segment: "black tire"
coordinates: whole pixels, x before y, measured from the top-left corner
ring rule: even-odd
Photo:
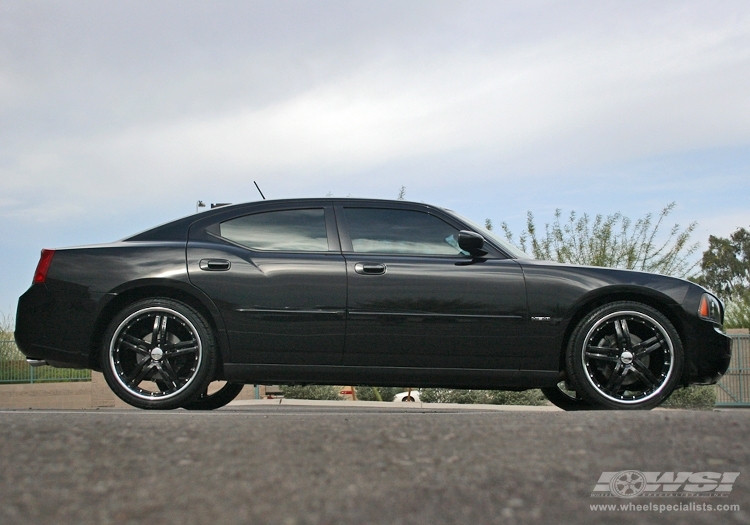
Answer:
[[[167,298],[154,298],[139,301],[127,306],[111,321],[103,339],[101,358],[103,373],[108,384],[115,394],[127,403],[138,408],[167,410],[180,407],[196,398],[213,375],[216,364],[216,347],[215,340],[208,324],[198,312],[186,304]]]
[[[401,401],[404,402],[415,402],[415,399],[411,396],[404,396]]]
[[[679,335],[669,320],[655,308],[636,302],[622,301],[602,306],[589,314],[578,324],[569,341],[566,357],[567,374],[583,399],[596,406],[607,409],[650,409],[657,406],[669,397],[681,379],[684,363],[683,347]]]
[[[196,399],[183,405],[183,408],[190,410],[212,410],[220,408],[226,405],[237,397],[244,387],[244,383],[233,383],[227,382],[218,390],[210,394],[208,393],[210,384],[206,386]]]
[[[591,410],[598,408],[584,399],[577,391],[568,390],[563,381],[552,387],[544,387],[540,389],[548,400],[556,406],[566,411]]]

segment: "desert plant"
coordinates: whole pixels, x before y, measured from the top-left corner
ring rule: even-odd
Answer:
[[[687,276],[696,265],[691,257],[699,245],[690,243],[690,238],[697,225],[694,221],[682,230],[678,224],[672,227],[665,239],[660,240],[659,233],[664,221],[676,206],[674,202],[664,207],[655,221],[652,213],[634,222],[620,213],[606,216],[598,215],[593,220],[586,214],[579,216],[573,210],[565,221],[560,209],[556,210],[552,224],[545,224],[543,233],[537,227],[532,212],[527,212],[527,226],[518,239],[519,247],[537,259],[578,264],[639,270],[683,277]],[[514,243],[514,237],[507,224],[502,222],[501,227],[508,241]]]
[[[361,401],[381,401],[388,402],[392,401],[395,395],[400,392],[407,390],[406,388],[396,387],[376,387],[358,386],[354,389],[356,390],[357,399]],[[376,390],[380,395],[381,399],[377,399]]]
[[[341,387],[328,385],[282,385],[281,390],[285,398],[296,399],[321,400],[341,400],[339,393]]]
[[[667,408],[700,409],[707,410],[713,408],[716,402],[716,392],[714,386],[701,386],[696,385],[675,390],[672,394],[661,406]]]
[[[545,405],[545,399],[542,393],[537,389],[521,391],[486,390],[470,390],[435,388],[420,389],[420,398],[422,402],[433,403],[483,404],[518,405]]]

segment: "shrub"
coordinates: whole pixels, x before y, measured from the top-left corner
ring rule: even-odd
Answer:
[[[675,390],[672,394],[661,406],[667,408],[700,409],[705,410],[712,409],[716,402],[716,392],[714,386],[701,386],[696,385]]]
[[[359,386],[355,387],[357,399],[361,401],[378,401],[378,400],[375,394],[375,389],[376,387],[383,401],[388,402],[392,401],[395,395],[400,392],[408,390],[407,388],[393,387],[377,387]]]
[[[433,403],[483,404],[516,405],[542,405],[546,404],[545,399],[540,390],[536,389],[521,391],[485,390],[469,390],[434,388],[420,389],[420,398],[422,402]]]
[[[281,389],[285,398],[296,399],[321,400],[340,400],[339,392],[341,388],[337,386],[323,385],[281,385]]]

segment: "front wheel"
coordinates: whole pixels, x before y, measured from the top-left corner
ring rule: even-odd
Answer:
[[[570,339],[566,355],[567,373],[573,383],[580,387],[579,393],[584,400],[598,407],[610,409],[651,409],[666,400],[678,384],[682,375],[684,359],[681,340],[675,328],[667,318],[654,308],[637,302],[621,301],[602,306],[589,314],[577,326]]]
[[[136,302],[123,309],[111,322],[104,336],[101,356],[103,373],[108,384],[115,394],[130,405],[145,409],[172,409],[180,407],[196,398],[213,375],[215,366],[216,344],[209,325],[199,313],[186,304],[166,298],[154,298]]]

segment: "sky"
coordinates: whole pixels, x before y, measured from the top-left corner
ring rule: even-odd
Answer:
[[[529,210],[540,225],[554,219],[554,211],[609,215],[618,212],[635,219],[676,203],[667,225],[698,223],[692,239],[706,249],[709,235],[727,236],[750,222],[750,3],[743,1],[403,1],[322,0],[318,1],[60,1],[0,0],[0,261],[0,313],[14,314],[18,296],[29,287],[40,249],[108,242],[195,212],[197,203],[258,201],[255,180],[268,198],[340,196],[395,198],[404,185],[407,199],[447,207],[477,221],[505,222],[518,235]]]

